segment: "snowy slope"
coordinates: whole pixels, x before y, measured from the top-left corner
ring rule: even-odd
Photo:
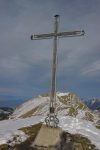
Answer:
[[[40,122],[41,118],[42,117],[35,117],[37,116],[29,118],[23,119],[12,119],[0,121],[0,145],[3,144],[7,143],[9,140],[13,140],[13,137],[17,135],[19,135],[20,140],[23,141],[25,140],[27,136],[21,131],[17,130],[23,127],[29,126],[37,123]]]
[[[67,117],[69,116],[65,117],[61,117],[60,120],[60,125],[65,131],[69,131],[68,132],[73,134],[78,133],[83,135],[89,138],[91,142],[95,145],[96,145],[97,148],[100,149],[100,130],[95,128],[91,122],[84,120],[71,117]]]
[[[76,94],[70,92],[68,93],[63,93],[57,92],[56,105],[56,112],[59,114],[57,115],[62,114],[64,117],[64,115],[73,116],[78,118],[82,118],[87,120],[94,121],[94,120],[96,121],[97,116],[95,116],[95,114],[84,104]],[[36,115],[43,115],[48,113],[50,101],[50,97],[48,96],[42,97],[44,96],[39,96],[39,97],[32,99],[23,104],[20,107],[16,108],[16,109],[11,117],[12,118],[25,118],[30,117]]]
[[[92,143],[96,145],[99,150],[100,147],[100,130],[95,128],[93,124],[91,122],[80,119],[72,118],[74,117],[64,116],[65,117],[59,116],[60,123],[59,126],[64,130],[74,134],[75,133],[79,133],[87,137],[91,140]],[[44,121],[44,116],[34,116],[29,118],[23,119],[15,119],[5,120],[0,122],[0,144],[3,144],[8,142],[6,141],[13,139],[13,138],[15,135],[19,135],[19,137],[21,140],[22,141],[26,139],[26,137],[24,133],[20,131],[18,131],[18,129],[24,127],[32,125],[38,123],[42,121]]]
[[[23,115],[34,108],[35,108],[40,105],[42,104],[49,103],[49,97],[43,97],[39,96],[39,97],[32,99],[24,103],[17,108],[16,109],[13,114],[14,115],[12,116],[17,118]]]
[[[95,144],[99,149],[100,145],[100,130],[98,129],[94,126],[94,122],[90,122],[87,118],[87,114],[94,117],[94,121],[97,120],[91,110],[83,103],[82,103],[80,99],[76,94],[72,93],[63,93],[57,92],[56,108],[58,108],[56,110],[58,114],[58,117],[60,121],[59,125],[62,129],[71,133],[79,133],[83,135],[88,137],[94,145]],[[25,140],[27,137],[23,132],[18,130],[19,129],[23,127],[29,126],[40,122],[44,122],[44,118],[45,118],[48,112],[48,111],[50,100],[49,96],[39,96],[36,98],[34,98],[24,103],[18,107],[16,109],[11,117],[10,118],[12,119],[1,121],[0,122],[0,144],[2,144],[6,143],[10,140],[12,145],[13,141],[13,137],[17,135],[18,139],[17,143],[18,142]]]

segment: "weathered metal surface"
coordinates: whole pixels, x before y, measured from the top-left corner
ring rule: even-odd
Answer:
[[[31,40],[35,40],[48,39],[52,38],[54,39],[53,52],[53,56],[52,69],[52,73],[51,88],[50,104],[49,114],[46,118],[45,120],[47,124],[47,125],[55,127],[59,124],[56,124],[59,122],[55,120],[58,120],[56,112],[56,80],[57,64],[57,40],[58,38],[69,37],[83,36],[85,34],[84,30],[79,31],[79,30],[72,31],[66,32],[58,32],[59,17],[60,17],[59,15],[55,15],[54,18],[54,31],[53,33],[45,34],[40,34],[36,35],[36,34],[31,35]],[[49,119],[48,117],[49,115]],[[53,121],[53,125],[52,123]],[[52,110],[54,111],[51,111]]]

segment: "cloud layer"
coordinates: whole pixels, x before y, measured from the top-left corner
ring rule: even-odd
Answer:
[[[31,96],[36,95],[50,90],[51,74],[51,65],[52,57],[53,41],[51,40],[31,41],[29,36],[33,33],[48,33],[53,31],[53,16],[56,14],[60,14],[60,18],[59,31],[70,31],[74,29],[84,29],[86,33],[85,37],[69,38],[65,38],[59,39],[58,54],[58,79],[57,84],[58,90],[68,91],[72,90],[78,94],[82,97],[87,96],[100,96],[99,88],[100,84],[100,59],[99,61],[100,53],[100,41],[99,43],[100,35],[100,21],[99,17],[100,11],[100,1],[98,0],[63,0],[42,0],[44,1],[36,0],[38,1],[32,0],[1,0],[0,3],[0,60],[0,93],[19,96],[24,96],[22,95]]]

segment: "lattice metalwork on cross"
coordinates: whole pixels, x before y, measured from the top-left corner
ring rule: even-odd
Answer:
[[[58,123],[59,123],[59,119],[57,118],[56,107],[56,80],[57,64],[57,42],[58,38],[71,37],[83,36],[85,34],[84,30],[80,30],[79,32],[79,30],[64,32],[58,32],[59,18],[60,16],[59,15],[55,15],[54,18],[54,32],[46,34],[32,34],[31,36],[31,40],[36,40],[49,39],[53,38],[54,43],[53,48],[53,55],[52,70],[52,78],[51,87],[50,102],[49,113],[45,119],[46,124],[49,126],[57,127]]]

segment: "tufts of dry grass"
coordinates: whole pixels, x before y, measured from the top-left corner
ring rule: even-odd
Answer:
[[[20,118],[24,118],[31,117],[37,110],[39,106],[36,107],[24,114],[20,116]]]
[[[24,127],[18,130],[20,130],[24,132],[24,133],[30,136],[33,135],[37,134],[40,129],[42,125],[42,123],[38,123],[40,124],[36,124],[28,127]]]
[[[0,145],[0,150],[8,150],[8,145],[6,144],[2,144],[4,145]]]

